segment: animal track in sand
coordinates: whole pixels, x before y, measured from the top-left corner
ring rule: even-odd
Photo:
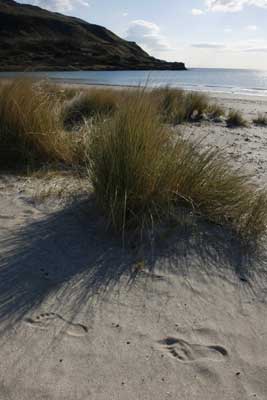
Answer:
[[[58,320],[60,320],[67,324],[67,328],[66,332],[69,336],[73,336],[78,337],[84,336],[88,333],[88,329],[85,325],[73,323],[67,320],[59,314],[51,312],[52,313],[44,313],[39,315],[34,318],[26,318],[25,322],[35,328],[38,328],[44,330],[48,329]]]
[[[165,349],[175,358],[182,362],[190,362],[195,361],[201,359],[208,359],[214,361],[222,361],[228,354],[227,350],[223,347],[218,345],[214,345],[206,346],[197,344],[193,344],[186,341],[185,340],[172,337],[167,337],[164,339],[159,341],[158,343],[164,346]]]

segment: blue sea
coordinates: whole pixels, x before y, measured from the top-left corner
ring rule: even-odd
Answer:
[[[192,68],[187,71],[101,71],[97,72],[93,71],[43,72],[27,72],[22,74],[37,77],[48,78],[59,81],[92,85],[96,84],[99,85],[146,86],[151,87],[166,86],[183,88],[187,90],[202,91],[243,95],[263,96],[267,96],[267,71],[257,70],[233,69]],[[1,72],[0,77],[11,77],[21,75],[21,73],[17,73]]]

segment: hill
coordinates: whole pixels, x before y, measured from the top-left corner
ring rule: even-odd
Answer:
[[[20,4],[12,0],[0,0],[0,71],[23,71],[27,69],[38,71],[45,70],[185,70],[184,63],[162,61],[152,57],[134,42],[127,41],[119,37],[104,27],[88,23],[80,19],[45,10],[31,5]]]

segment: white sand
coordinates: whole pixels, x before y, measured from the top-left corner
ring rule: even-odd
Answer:
[[[104,223],[92,204],[77,200],[72,206],[53,199],[38,202],[33,194],[43,181],[36,178],[27,179],[1,173],[0,181],[0,400],[141,400],[239,400],[267,398],[267,269],[264,251],[256,257],[249,256],[230,235],[219,228],[201,223],[177,233],[176,237],[164,238],[152,249],[122,249],[118,240],[104,233]],[[206,135],[207,144],[226,145],[234,163],[243,163],[257,174],[260,185],[266,184],[267,176],[266,152],[267,140],[267,128],[251,128],[231,130],[219,125],[205,123],[186,127],[187,133],[197,136]],[[267,111],[267,103],[260,105],[259,100],[219,100],[245,110],[250,117],[261,107]]]

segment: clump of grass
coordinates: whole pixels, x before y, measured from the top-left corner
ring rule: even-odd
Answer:
[[[124,103],[113,118],[95,126],[91,134],[88,149],[88,157],[90,178],[94,187],[98,203],[107,215],[116,230],[122,231],[127,227],[139,226],[144,227],[155,216],[167,211],[169,207],[169,197],[165,190],[165,181],[167,180],[169,151],[163,152],[170,145],[166,129],[159,122],[157,112],[151,101],[145,101],[140,92],[134,96],[129,97],[128,101]]]
[[[57,103],[51,101],[49,96],[42,86],[30,80],[24,79],[20,79],[4,85],[0,88],[0,163],[3,165],[8,165],[20,162],[49,161],[63,161],[70,162],[72,157],[72,150],[68,138],[64,133],[57,114]]]
[[[134,97],[128,100],[112,119],[106,121],[94,127],[90,137],[88,152],[88,167],[89,175],[95,191],[97,202],[108,217],[111,224],[118,232],[124,232],[126,228],[133,227],[141,230],[159,221],[177,216],[177,211],[180,206],[184,206],[216,223],[227,225],[244,237],[252,237],[256,240],[264,231],[266,226],[267,197],[265,193],[256,191],[250,184],[249,180],[231,168],[217,150],[203,151],[199,150],[199,143],[193,144],[181,138],[174,142],[173,134],[160,123],[157,110],[151,102],[139,93]]]
[[[213,120],[217,120],[217,119],[225,116],[225,111],[223,107],[216,103],[212,103],[214,104],[209,104],[209,106],[207,108],[206,112],[210,119],[211,118]]]
[[[186,93],[185,94],[184,104],[185,110],[185,117],[186,121],[195,120],[201,120],[203,115],[207,109],[209,105],[209,99],[207,95],[203,93],[197,92],[188,92]],[[195,113],[195,119],[194,117],[193,119],[194,115]]]
[[[193,121],[197,121],[201,120],[203,115],[207,109],[209,105],[209,101],[208,96],[202,93],[192,92],[186,92],[180,89],[165,87],[166,88],[155,89],[152,91],[151,98],[158,103],[159,111],[161,115],[164,122],[172,124],[179,124],[185,122]]]
[[[42,86],[51,97],[53,97],[61,102],[65,101],[69,101],[79,94],[81,91],[79,88],[67,86],[63,86],[58,84],[52,83],[49,81],[42,81]]]
[[[237,110],[231,110],[228,115],[226,121],[228,127],[233,127],[231,128],[238,127],[246,127],[248,126],[248,122],[243,116],[241,112]]]
[[[179,198],[184,199],[188,206],[191,206],[194,211],[201,215],[205,216],[209,220],[218,224],[225,225],[230,227],[244,238],[252,238],[256,241],[265,231],[267,222],[267,218],[265,214],[267,210],[267,195],[264,191],[258,190],[251,184],[250,179],[231,167],[225,157],[216,149],[202,151],[199,142],[180,141],[176,145],[176,155],[175,159],[176,165],[176,188],[174,188]]]
[[[76,125],[80,125],[87,119],[95,117],[106,117],[110,116],[115,112],[117,108],[118,98],[114,90],[104,89],[91,89],[93,90],[83,91],[73,98],[63,106],[62,115],[64,126],[69,129],[74,127]]]
[[[267,126],[267,114],[259,113],[257,117],[258,118],[253,119],[254,124],[261,126]]]
[[[151,99],[154,99],[157,103],[163,122],[174,124],[179,124],[185,121],[184,96],[185,94],[183,90],[169,88],[168,86],[164,88],[154,89],[151,93]]]

